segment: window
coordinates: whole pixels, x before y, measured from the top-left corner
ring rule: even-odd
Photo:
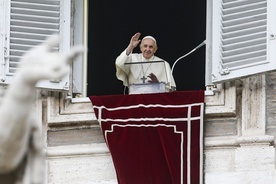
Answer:
[[[206,45],[206,69],[205,84],[210,85],[238,78],[274,70],[276,66],[274,63],[276,59],[276,11],[276,2],[273,0],[246,0],[242,1],[236,0],[207,0]],[[72,43],[77,44],[85,43],[86,37],[85,38],[88,14],[83,14],[88,6],[86,0],[80,1],[72,1],[73,6],[71,9],[71,1],[65,0],[49,0],[45,1],[37,0],[0,0],[0,48],[0,84],[8,84],[12,82],[15,73],[18,66],[19,58],[30,48],[38,44],[48,36],[54,33],[59,33],[62,37],[62,41],[59,46],[60,51],[67,51]],[[38,87],[57,90],[69,90],[70,83],[72,87],[72,93],[86,95],[86,74],[87,67],[85,62],[86,58],[83,57],[73,64],[73,76],[70,80],[69,75],[64,77],[62,81],[44,81],[40,83]],[[123,41],[122,46],[118,50],[122,50],[127,46],[131,34],[138,30],[134,27],[126,37],[122,40],[122,35],[112,36],[117,42]],[[105,61],[109,63],[106,67],[115,70],[114,63],[115,57],[121,53],[116,51],[112,61]],[[74,21],[72,27],[70,17],[73,15]],[[199,1],[193,1],[196,5],[200,5]],[[201,38],[193,46],[204,40]],[[181,53],[186,53],[194,47],[189,47],[186,52]],[[120,81],[115,80],[116,84],[121,85]],[[102,4],[108,6],[108,1]],[[124,18],[124,12],[119,12]],[[115,79],[115,71],[112,74]],[[109,7],[111,11],[115,8]],[[126,28],[122,27],[120,29],[124,30]],[[155,25],[163,23],[164,22],[160,22]],[[100,60],[95,62],[104,62]],[[138,23],[138,27],[142,26]],[[109,46],[104,49],[109,49]]]
[[[124,94],[124,87],[121,81],[116,78],[115,60],[128,45],[131,37],[137,32],[141,32],[141,38],[148,35],[154,36],[157,40],[158,48],[156,55],[170,63],[171,67],[177,59],[190,51],[205,40],[205,14],[206,6],[205,1],[199,0],[188,1],[178,0],[172,2],[168,1],[158,0],[151,1],[143,0],[139,1],[140,6],[127,0],[113,1],[89,1],[88,44],[89,48],[88,57],[88,95],[99,95],[120,94]],[[173,74],[177,85],[177,90],[192,90],[205,89],[204,81],[205,67],[205,53],[204,46],[192,54],[178,62],[175,66]],[[139,47],[135,47],[134,52],[140,52]]]

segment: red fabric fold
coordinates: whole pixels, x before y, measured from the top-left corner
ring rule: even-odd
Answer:
[[[101,126],[104,137],[112,157],[116,171],[119,184],[171,184],[185,184],[187,183],[198,184],[202,182],[202,162],[203,122],[204,100],[204,91],[182,91],[178,92],[150,94],[132,95],[89,96],[91,101],[97,118]]]

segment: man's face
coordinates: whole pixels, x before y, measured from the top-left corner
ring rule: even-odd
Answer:
[[[149,59],[153,56],[157,49],[157,46],[156,46],[154,41],[152,39],[148,38],[147,38],[143,40],[142,41],[140,45],[140,46],[141,54],[142,52],[144,58]]]

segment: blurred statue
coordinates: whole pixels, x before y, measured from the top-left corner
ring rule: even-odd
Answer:
[[[5,176],[17,169],[23,163],[22,176],[15,175],[18,177],[14,183],[33,184],[40,184],[45,183],[46,170],[45,169],[45,147],[42,138],[41,128],[42,124],[32,112],[33,105],[36,95],[36,85],[39,80],[55,80],[60,79],[69,72],[69,64],[77,55],[83,52],[83,47],[74,47],[69,53],[61,54],[52,50],[59,44],[59,37],[56,35],[50,37],[42,44],[32,49],[23,56],[21,60],[19,69],[15,76],[13,83],[7,89],[0,105],[0,176]],[[0,183],[8,184],[1,180]]]

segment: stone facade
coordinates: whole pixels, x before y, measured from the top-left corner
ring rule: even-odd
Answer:
[[[204,184],[210,184],[223,183],[227,184],[276,183],[275,160],[274,135],[276,134],[274,122],[274,97],[275,86],[274,82],[275,74],[271,73],[264,75],[254,76],[239,80],[235,82],[229,82],[217,86],[218,90],[214,95],[206,96],[205,118],[204,127]],[[93,112],[92,106],[88,98],[66,100],[65,94],[56,92],[50,92],[41,99],[45,138],[47,144],[48,176],[48,183],[116,183],[116,176],[110,155],[102,137],[100,129]]]
[[[88,98],[67,100],[65,94],[57,92],[45,92],[41,100],[43,108],[43,123],[47,150],[48,183],[99,183],[116,183],[116,175],[110,154],[104,142],[99,125],[96,120],[91,103]]]
[[[264,75],[253,76],[238,80],[217,85],[217,91],[212,95],[206,95],[205,100],[206,104],[205,108],[204,129],[204,184],[276,184],[275,159],[276,115],[276,72],[262,74]],[[52,92],[38,90],[38,98],[35,105],[37,111],[37,115],[42,121],[44,141],[46,145],[47,159],[47,182],[51,184],[101,183],[110,184],[116,183],[116,175],[110,154],[104,142],[99,125],[94,114],[91,103],[88,98],[70,98],[66,93],[54,91]],[[6,86],[0,86],[0,98],[5,90]],[[207,24],[207,33],[209,28]],[[14,173],[9,177],[12,178]]]
[[[276,73],[270,73],[262,75],[253,76],[233,82],[229,82],[217,86],[218,90],[214,95],[206,95],[205,100],[206,104],[205,108],[204,129],[204,184],[211,184],[222,183],[229,184],[276,183],[274,138],[276,134],[275,123],[275,81]],[[42,91],[38,90],[38,99],[35,105],[37,111],[37,115],[43,123],[43,136],[46,144],[47,158],[47,177],[48,183],[53,183],[57,184],[62,183],[116,183],[116,175],[110,154],[104,142],[100,128],[93,111],[92,105],[88,98],[76,98],[72,99],[67,97],[66,93]],[[1,87],[1,94],[4,94],[5,87]]]
[[[272,74],[254,76],[239,80],[236,84],[236,112],[234,115],[227,117],[222,117],[220,121],[210,118],[206,118],[207,126],[212,123],[212,128],[209,127],[205,133],[205,171],[204,169],[205,176],[204,183],[209,184],[225,183],[229,184],[236,183],[240,184],[263,183],[276,183],[274,137],[275,131],[268,127],[268,120],[274,119],[272,116],[271,108],[273,106],[273,99],[270,97],[273,90],[273,84],[271,84],[271,80],[276,75],[271,73]],[[219,131],[215,126],[220,123],[222,124],[226,123],[232,122],[232,126],[227,125],[223,127],[227,130],[217,132]],[[215,132],[218,133],[214,136],[208,132]],[[213,124],[215,120],[217,124]]]

